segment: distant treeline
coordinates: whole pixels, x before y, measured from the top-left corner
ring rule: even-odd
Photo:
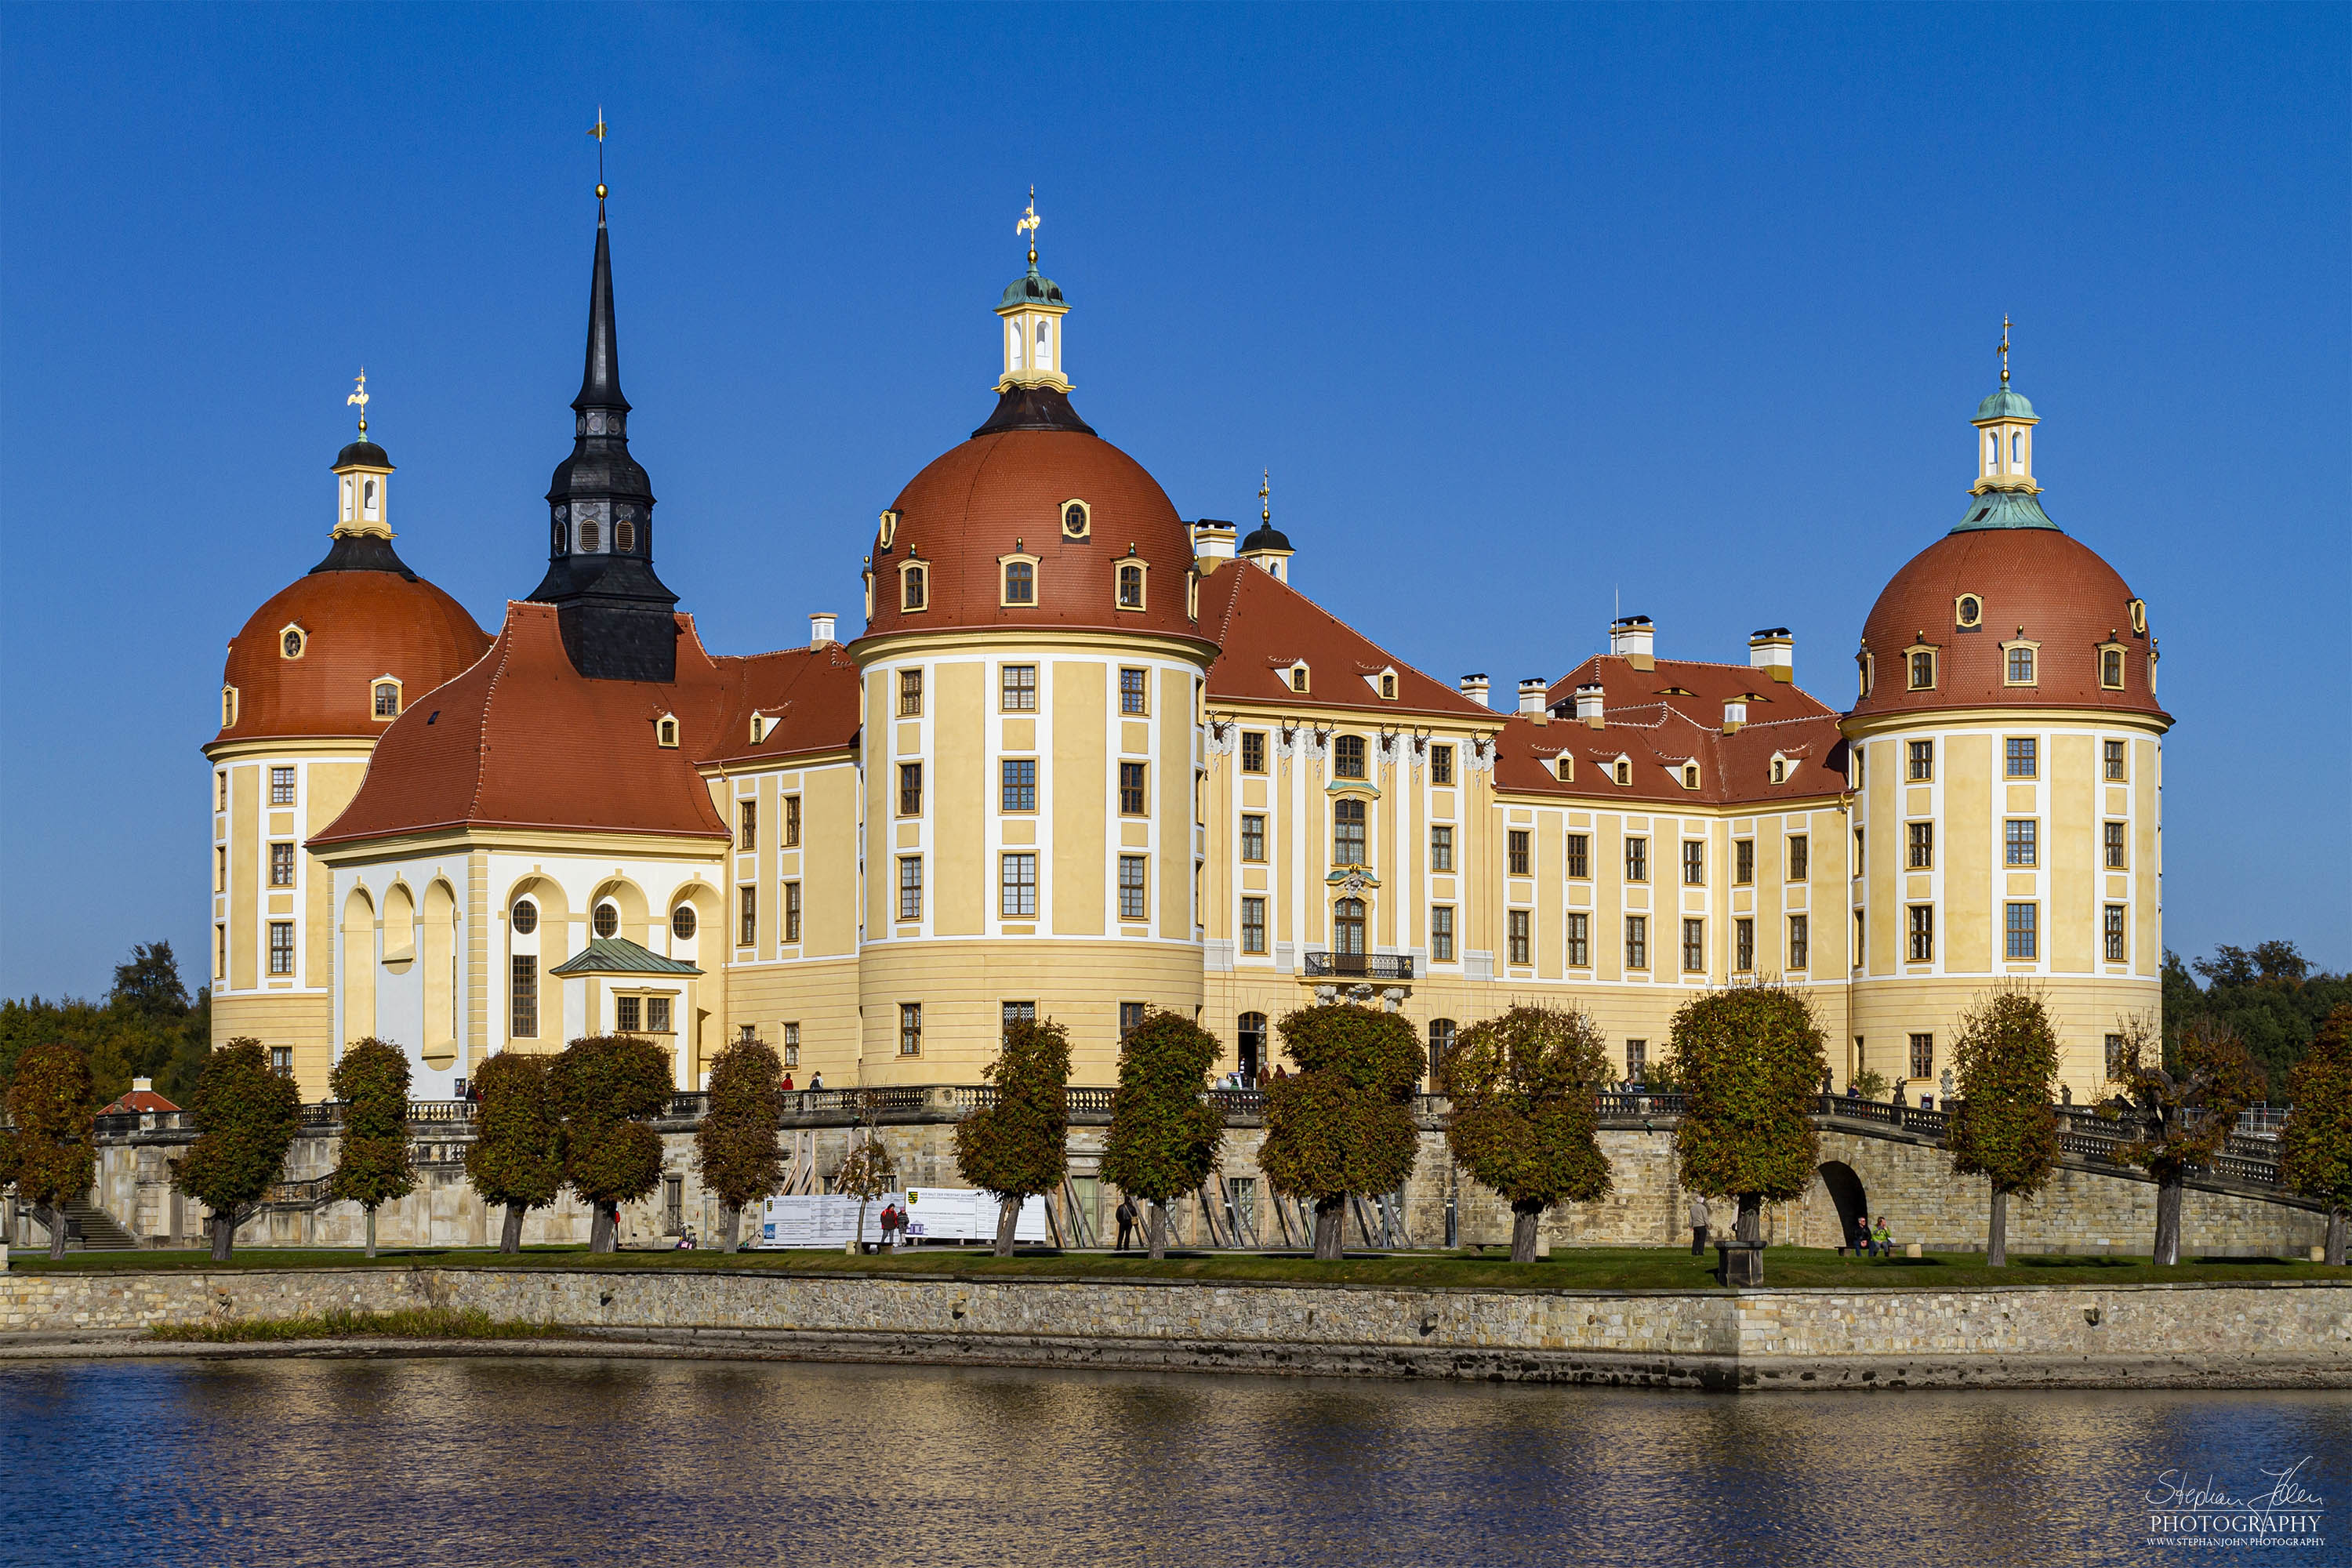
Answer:
[[[2315,971],[2291,941],[2267,941],[2249,949],[2222,944],[2210,957],[2184,963],[2177,953],[2167,950],[2162,974],[2163,1020],[2168,1066],[2175,1063],[2182,1028],[2200,1017],[2215,1019],[2237,1034],[2268,1078],[2273,1104],[2287,1100],[2287,1073],[2305,1056],[2319,1025],[2334,1008],[2352,1004],[2352,974]]]
[[[135,945],[129,961],[116,967],[112,987],[104,1000],[27,998],[0,1002],[0,1082],[13,1079],[18,1057],[29,1046],[55,1043],[69,1044],[89,1058],[98,1104],[110,1103],[130,1089],[133,1077],[151,1078],[163,1096],[184,1106],[212,1043],[209,988],[200,988],[192,1002],[180,976],[169,942]]]

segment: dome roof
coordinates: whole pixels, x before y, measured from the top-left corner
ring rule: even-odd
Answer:
[[[384,448],[363,436],[341,447],[331,468],[339,470],[346,467],[362,466],[390,468],[394,467]]]
[[[1039,274],[1033,263],[1025,276],[1006,286],[998,309],[1002,310],[1024,304],[1066,305],[1067,301],[1058,285]]]
[[[1291,552],[1294,548],[1286,534],[1273,527],[1269,521],[1264,521],[1250,532],[1241,543],[1238,552],[1244,555],[1262,551]]]
[[[2005,384],[1981,402],[1974,417],[1978,421],[2008,418],[2033,419],[2038,418],[2029,399]]]
[[[1895,574],[1868,615],[1862,640],[1874,669],[1872,689],[1855,703],[1854,716],[1974,708],[2088,708],[2144,714],[2168,721],[2150,689],[2150,634],[2133,630],[2134,595],[2120,575],[2094,551],[2053,527],[1957,530],[1927,547]],[[2038,644],[2034,686],[2007,686],[2003,644],[2021,638]],[[1933,690],[1908,690],[1905,653],[1916,644],[1937,650],[1937,681]],[[2123,689],[2108,690],[2100,680],[2100,645],[2112,642],[2125,647]],[[1978,601],[1978,625],[1970,629],[1958,624],[1963,596]]]
[[[910,480],[893,505],[899,516],[890,544],[873,554],[874,593],[866,635],[971,627],[1078,626],[1200,637],[1188,607],[1185,578],[1194,562],[1190,532],[1160,487],[1135,459],[1087,429],[992,423],[936,459]],[[1017,552],[1037,559],[1034,605],[1003,605],[1000,558]],[[1116,567],[1131,557],[1146,564],[1145,607],[1139,612],[1116,608]],[[901,609],[901,569],[912,559],[929,567],[925,609]],[[1075,500],[1087,507],[1086,536],[1070,538],[1063,529],[1065,508]]]
[[[387,726],[373,713],[373,681],[386,674],[401,681],[404,706],[475,663],[491,641],[453,597],[405,568],[386,539],[341,535],[318,567],[266,601],[229,644],[223,682],[236,689],[236,722],[221,731],[215,743],[265,738],[315,736],[377,737]],[[291,627],[301,632],[299,657],[286,657],[285,634]]]

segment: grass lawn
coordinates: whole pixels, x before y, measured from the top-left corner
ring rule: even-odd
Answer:
[[[887,1257],[825,1251],[626,1251],[597,1258],[582,1247],[532,1247],[509,1259],[483,1248],[383,1248],[372,1265],[358,1251],[239,1248],[230,1268],[241,1269],[446,1266],[536,1267],[640,1271],[736,1269],[803,1274],[1201,1279],[1368,1286],[1528,1289],[1563,1290],[1709,1290],[1713,1258],[1693,1258],[1685,1248],[1562,1248],[1544,1261],[1513,1265],[1501,1256],[1456,1251],[1352,1255],[1333,1264],[1293,1254],[1174,1252],[1161,1264],[1139,1255],[1026,1249],[1011,1259],[995,1259],[978,1248],[920,1248]],[[1772,1247],[1764,1255],[1767,1287],[1939,1289],[1992,1284],[2021,1286],[2352,1279],[2352,1270],[2273,1258],[2193,1258],[2171,1268],[2158,1268],[2143,1258],[2019,1255],[2003,1269],[1986,1268],[1979,1254],[1932,1254],[1917,1259],[1851,1258],[1819,1249]],[[101,1272],[214,1268],[205,1250],[74,1252],[59,1262],[16,1252],[10,1268],[23,1272]]]

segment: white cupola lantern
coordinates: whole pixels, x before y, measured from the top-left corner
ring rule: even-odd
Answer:
[[[2032,495],[2041,489],[2032,478],[2032,428],[2039,421],[2029,400],[2011,388],[2008,359],[2010,321],[2004,317],[2002,339],[1999,347],[2001,362],[2000,388],[1982,401],[1972,422],[1979,431],[1978,445],[1979,477],[1972,492],[1981,494],[1994,490],[2022,490]]]
[[[1028,271],[1006,289],[996,312],[1003,321],[1003,369],[997,389],[1001,393],[1023,386],[1045,386],[1066,393],[1072,386],[1066,374],[1064,328],[1068,307],[1059,286],[1038,273],[1035,233],[1042,222],[1035,211],[1034,187],[1029,206],[1015,229],[1029,236]]]

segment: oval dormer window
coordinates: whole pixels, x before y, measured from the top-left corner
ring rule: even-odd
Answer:
[[[1982,607],[1980,599],[1972,595],[1964,595],[1957,602],[1957,624],[1963,627],[1974,627],[1979,626],[1982,620]]]
[[[282,656],[289,659],[301,658],[305,650],[305,639],[301,630],[289,627],[282,636]]]
[[[1082,500],[1074,500],[1066,503],[1063,516],[1063,530],[1066,536],[1075,539],[1084,538],[1089,533],[1090,515],[1088,505]]]

